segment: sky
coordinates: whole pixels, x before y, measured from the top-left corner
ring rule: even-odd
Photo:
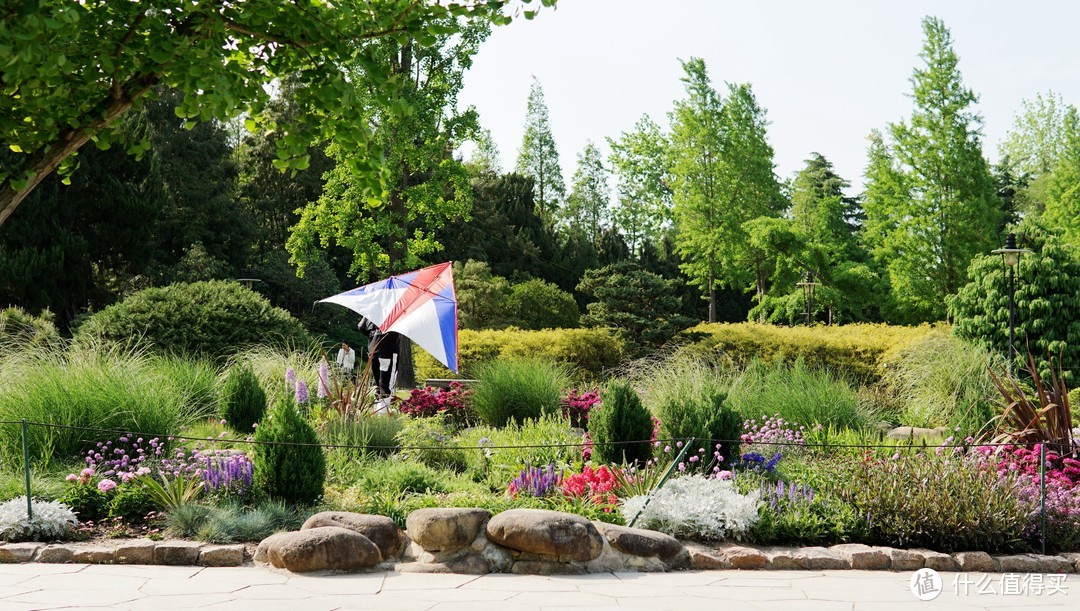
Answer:
[[[725,82],[751,84],[760,105],[767,110],[769,141],[775,152],[776,173],[781,180],[793,177],[813,151],[833,162],[835,171],[853,185],[848,194],[861,192],[869,132],[910,116],[913,108],[910,79],[923,43],[921,19],[928,15],[939,17],[950,30],[964,84],[979,96],[984,151],[990,162],[997,162],[999,148],[1024,100],[1052,90],[1070,104],[1080,104],[1080,2],[1032,0],[1023,3],[994,0],[733,1],[720,0],[560,0],[556,9],[544,9],[532,22],[522,18],[495,30],[479,50],[458,101],[477,108],[482,126],[492,132],[505,171],[512,170],[521,144],[529,89],[534,76],[542,86],[568,190],[579,153],[591,140],[608,156],[606,139],[630,130],[644,113],[667,129],[669,111],[684,94],[680,59],[703,58],[717,91],[726,92]]]

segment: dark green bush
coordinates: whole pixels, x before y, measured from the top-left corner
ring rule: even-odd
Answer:
[[[652,457],[652,449],[650,440],[653,428],[651,417],[633,387],[626,382],[614,380],[601,393],[602,402],[591,410],[588,425],[590,437],[595,444],[593,450],[600,461],[608,463],[644,463]]]
[[[120,518],[130,524],[143,524],[148,513],[161,509],[157,505],[144,486],[132,483],[120,486],[113,495],[108,504],[108,516],[112,518]]]
[[[70,507],[81,522],[99,522],[109,516],[109,498],[95,486],[90,484],[74,483],[62,496],[57,499]]]
[[[326,460],[315,430],[299,413],[291,396],[283,395],[276,400],[273,408],[256,429],[253,456],[254,467],[253,484],[257,494],[297,505],[312,505],[322,496],[326,473]]]
[[[534,279],[512,286],[506,304],[511,320],[518,326],[531,330],[569,328],[577,327],[580,314],[576,301],[571,294],[560,289],[554,284],[538,279]]]
[[[269,344],[283,346],[307,345],[311,340],[300,323],[282,309],[273,307],[266,298],[233,281],[206,281],[187,284],[182,283],[139,291],[120,302],[104,309],[88,318],[79,328],[76,334],[77,341],[91,341],[94,337],[116,342],[143,341],[155,350],[215,358],[235,353],[255,344]]]
[[[542,415],[558,412],[563,388],[569,384],[569,376],[566,368],[550,361],[536,358],[492,361],[478,368],[479,379],[473,397],[473,404],[479,417],[489,426],[504,426],[511,421],[521,423],[528,419],[536,419]]]
[[[230,427],[235,431],[242,434],[251,434],[254,425],[261,420],[266,410],[267,397],[252,369],[248,363],[231,367],[222,392],[223,416]]]

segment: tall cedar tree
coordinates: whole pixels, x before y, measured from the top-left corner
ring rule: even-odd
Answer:
[[[893,146],[872,141],[865,206],[867,239],[879,264],[887,270],[891,288],[892,320],[910,323],[945,319],[947,297],[955,293],[965,281],[966,270],[973,257],[996,247],[996,231],[1001,214],[993,179],[981,148],[981,117],[970,107],[977,102],[977,96],[963,85],[949,31],[939,19],[927,17],[923,22],[925,41],[921,55],[925,66],[915,69],[912,79],[915,108],[909,121],[890,125]]]
[[[765,111],[758,105],[749,85],[728,85],[728,97],[724,100],[713,88],[702,59],[694,58],[683,63],[686,98],[677,102],[671,117],[672,129],[671,146],[675,221],[679,251],[684,258],[683,269],[696,285],[705,290],[709,303],[709,322],[716,322],[716,288],[719,283],[734,288],[751,284],[759,295],[764,294],[766,275],[761,258],[750,247],[742,223],[760,216],[777,216],[782,206],[780,190],[774,173],[773,150],[767,141]]]
[[[533,178],[535,203],[541,216],[547,224],[552,225],[566,197],[566,189],[555,141],[549,123],[548,110],[539,81],[534,78],[528,98],[524,133],[515,168],[516,172]]]
[[[571,228],[583,231],[593,242],[597,241],[603,230],[607,218],[611,195],[608,180],[608,172],[604,166],[599,148],[590,141],[578,155],[577,159],[578,165],[572,180],[572,189],[562,214],[564,221]]]
[[[623,132],[618,139],[607,138],[611,151],[609,162],[617,178],[618,202],[611,211],[613,226],[623,235],[632,254],[640,255],[645,241],[661,239],[662,229],[672,221],[671,208],[671,181],[668,151],[668,139],[659,126],[644,114],[631,132]]]

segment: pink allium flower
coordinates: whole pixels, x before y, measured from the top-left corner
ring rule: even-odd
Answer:
[[[104,479],[99,482],[97,486],[99,490],[103,493],[107,493],[117,487],[117,483],[110,479]]]
[[[79,479],[77,475],[73,474],[69,474],[65,479],[69,482],[74,482],[78,480]]]
[[[729,470],[721,470],[717,475],[718,479],[725,480],[732,479],[733,473]]]

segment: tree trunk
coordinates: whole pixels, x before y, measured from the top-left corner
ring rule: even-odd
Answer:
[[[716,302],[715,279],[715,271],[710,267],[708,284],[709,300],[709,323],[716,323]]]

